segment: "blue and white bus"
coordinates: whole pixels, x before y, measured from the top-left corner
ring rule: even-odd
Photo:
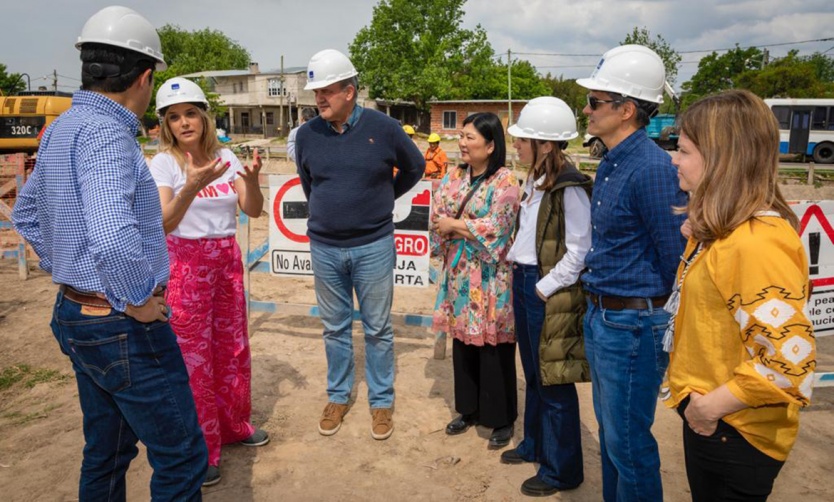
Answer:
[[[765,101],[770,107],[780,124],[780,153],[787,154],[802,154],[812,158],[817,163],[834,163],[834,99],[766,99]]]

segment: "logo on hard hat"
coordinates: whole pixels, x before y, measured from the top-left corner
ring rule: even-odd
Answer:
[[[314,78],[314,71],[310,70],[308,73],[308,78],[309,80],[313,80]]]
[[[591,78],[593,78],[603,65],[605,61],[605,57],[601,58],[593,73],[592,74]]]
[[[174,90],[179,90],[180,86],[178,83],[173,83],[171,87],[173,91]]]

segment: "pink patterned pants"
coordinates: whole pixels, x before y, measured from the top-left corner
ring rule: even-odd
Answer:
[[[240,441],[249,437],[256,429],[249,423],[251,411],[251,362],[243,281],[243,269],[241,252],[234,237],[197,239],[186,239],[169,235],[167,239],[171,270],[166,299],[172,310],[170,323],[177,337],[189,375],[199,420],[209,450],[209,465],[219,466],[221,445]]]

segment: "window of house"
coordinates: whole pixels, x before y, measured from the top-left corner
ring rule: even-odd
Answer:
[[[237,83],[235,82],[233,82],[233,94],[236,94],[238,91]]]
[[[269,79],[268,84],[268,96],[273,97],[281,95],[286,96],[288,95],[286,87],[282,86],[281,80],[277,78],[273,79]]]
[[[266,124],[269,125],[273,125],[274,123],[274,112],[266,112]]]
[[[457,129],[457,111],[443,111],[443,129],[453,129],[451,130]]]

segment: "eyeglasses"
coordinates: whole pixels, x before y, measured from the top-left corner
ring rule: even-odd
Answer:
[[[600,104],[607,103],[620,103],[623,101],[614,99],[615,100],[606,100],[600,99],[590,95],[586,96],[588,106],[593,110],[597,110]]]

